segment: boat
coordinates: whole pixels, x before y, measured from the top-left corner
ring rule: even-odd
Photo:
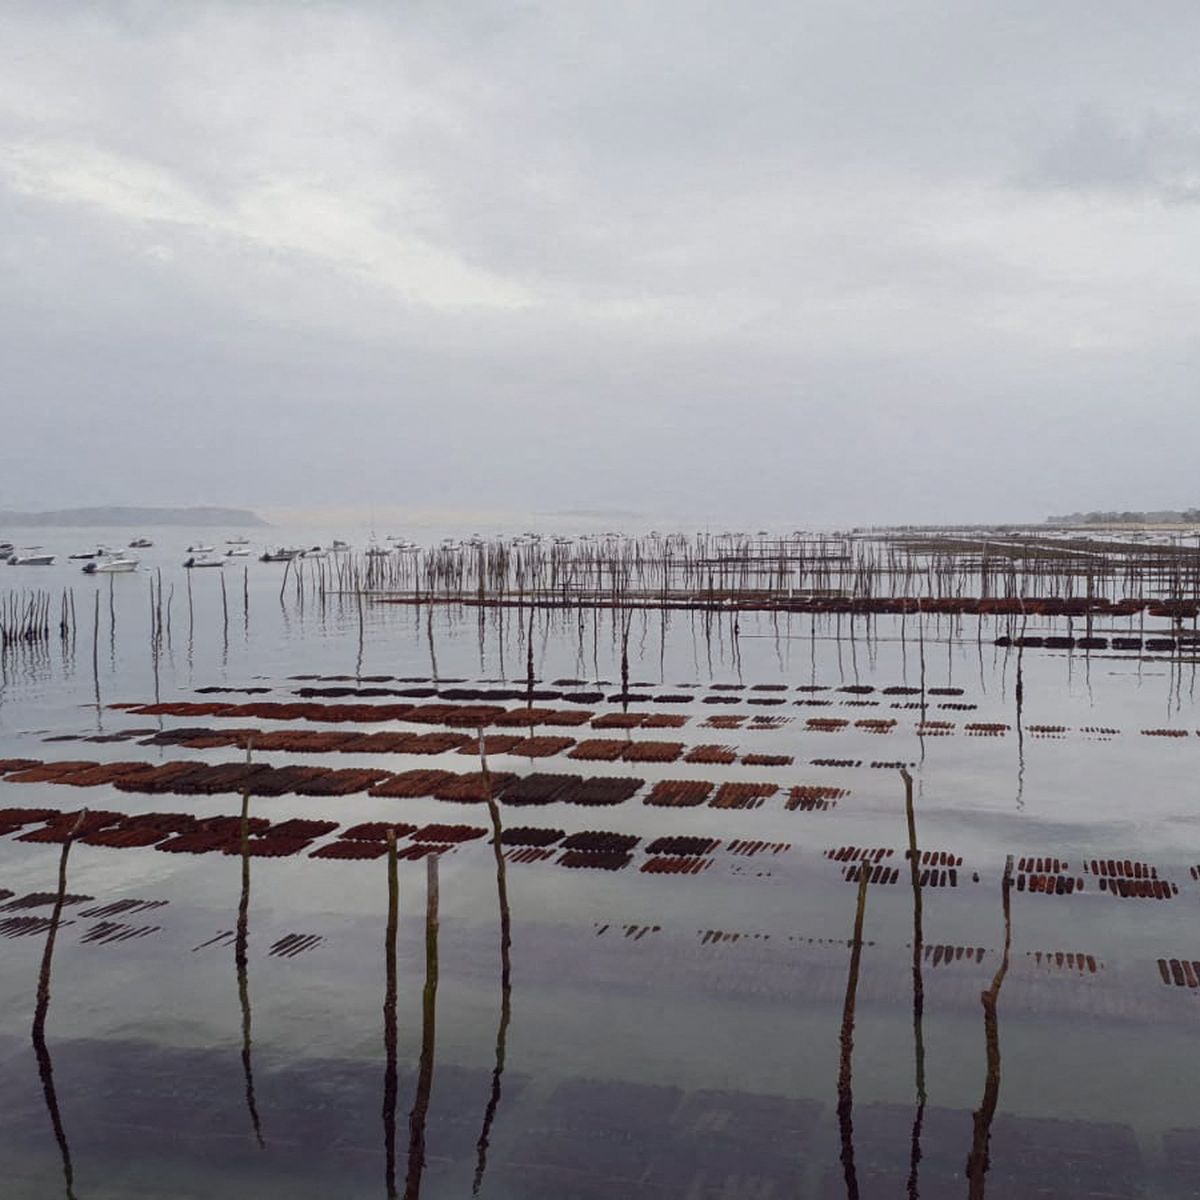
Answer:
[[[297,557],[302,552],[297,549],[280,547],[273,551],[267,551],[258,557],[260,562],[288,562]]]
[[[150,539],[143,537],[133,539],[129,544],[129,548],[134,548],[139,549],[152,547],[153,543]]]
[[[81,552],[70,554],[67,558],[72,561],[77,560],[88,560],[95,559],[98,555],[98,551],[91,551],[87,552]]]
[[[207,546],[199,545],[190,545],[187,549],[188,555],[207,555],[213,553],[215,548],[214,546]]]
[[[226,551],[225,557],[249,557],[249,550],[239,544],[231,547]]]
[[[53,564],[56,556],[53,554],[33,553],[31,554],[14,554],[8,558],[9,565],[20,566],[48,566]]]
[[[391,552],[389,549],[373,545],[368,547],[365,552],[366,556],[371,557],[385,557],[389,556]]]
[[[136,557],[115,554],[107,557],[99,558],[95,561],[88,562],[83,568],[84,573],[93,574],[101,573],[110,574],[134,572],[140,563]]]
[[[338,539],[334,539],[329,548],[329,553],[344,553],[349,551],[350,547],[348,543]]]
[[[224,559],[209,559],[205,557],[199,557],[191,556],[182,564],[185,569],[202,568],[221,568],[224,564]]]
[[[225,539],[225,544],[228,546],[243,546],[249,544],[249,540],[244,537]]]

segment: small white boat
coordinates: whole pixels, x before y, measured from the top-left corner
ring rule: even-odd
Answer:
[[[214,568],[220,568],[224,566],[224,560],[220,558],[216,559],[209,559],[205,557],[199,557],[191,556],[182,564],[185,569]]]
[[[226,539],[225,544],[228,546],[244,546],[249,544],[249,539],[242,537]]]
[[[225,557],[249,557],[249,550],[241,545],[235,545],[227,549]]]
[[[152,547],[154,543],[149,539],[144,537],[140,537],[133,540],[129,543],[129,548],[135,548],[139,549]]]
[[[114,555],[87,563],[83,568],[84,572],[90,574],[102,573],[108,574],[135,572],[139,564],[139,560],[133,556]]]
[[[44,554],[34,553],[30,554],[12,555],[8,560],[10,565],[19,566],[48,566],[53,564],[56,556],[52,554]]]
[[[264,562],[286,562],[290,561],[299,555],[301,551],[297,549],[287,548],[280,547],[273,551],[266,551],[259,557],[259,561]]]
[[[192,545],[187,548],[188,555],[207,555],[213,553],[215,548],[214,546]]]

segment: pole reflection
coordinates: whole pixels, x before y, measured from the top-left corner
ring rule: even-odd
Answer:
[[[438,854],[431,854],[427,859],[427,889],[425,934],[426,968],[422,1007],[422,1037],[416,1094],[409,1118],[410,1134],[404,1200],[418,1200],[425,1164],[426,1126],[433,1081],[436,1028],[436,1004],[438,981]]]
[[[57,891],[39,973],[35,1010],[31,1036],[48,1113],[61,1157],[67,1200],[75,1200],[73,1162],[58,1102],[51,1057],[45,1037],[45,1025],[49,1007],[52,961],[66,893],[68,861],[71,847],[83,824],[88,812],[83,809],[64,839],[59,864]]]
[[[502,841],[502,824],[499,808],[494,796],[485,753],[484,730],[479,728],[479,745],[483,791],[491,819],[497,882],[497,895],[500,923],[501,985],[500,1019],[497,1032],[495,1061],[490,1092],[477,1145],[477,1162],[472,1191],[473,1196],[479,1193],[487,1166],[487,1156],[492,1126],[500,1103],[508,1031],[511,1019],[511,914],[508,898],[506,869]]]
[[[252,1016],[248,982],[248,921],[250,894],[249,813],[249,790],[243,792],[240,834],[241,860],[241,888],[236,929],[235,960],[239,998],[242,1014],[242,1043],[241,1056],[245,1081],[246,1102],[256,1142],[260,1148],[265,1148],[254,1088],[251,1045]],[[247,743],[247,764],[251,760],[252,737]]]
[[[1001,1078],[1001,1061],[998,1032],[997,1008],[1000,991],[1009,967],[1011,940],[1011,895],[1013,860],[1009,855],[1002,880],[1002,903],[1005,931],[1002,959],[991,986],[981,994],[984,1016],[987,1071],[983,1098],[980,1106],[973,1114],[973,1140],[966,1167],[969,1200],[984,1200],[987,1173],[990,1165],[990,1135],[998,1101]]]
[[[866,860],[859,863],[860,874],[850,961],[840,1035],[840,1059],[837,1086],[837,1111],[841,1143],[841,1158],[848,1200],[858,1200],[859,1192],[855,1162],[853,1136],[852,1062],[856,996],[859,977],[865,909],[871,869]]]

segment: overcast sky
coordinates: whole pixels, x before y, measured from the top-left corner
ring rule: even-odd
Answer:
[[[1195,441],[1200,428],[1200,6],[1193,0],[636,2],[80,3],[0,2],[0,509],[113,503],[403,507],[480,512],[616,508],[655,516],[805,523],[1039,518],[1051,511],[1200,505]]]

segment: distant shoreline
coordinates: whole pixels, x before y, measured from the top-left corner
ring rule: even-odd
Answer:
[[[178,526],[265,527],[269,524],[251,510],[215,507],[162,508],[115,506],[39,511],[0,511],[0,528],[57,527],[133,527]]]

